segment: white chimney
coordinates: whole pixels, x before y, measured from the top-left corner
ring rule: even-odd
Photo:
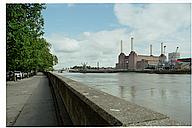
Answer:
[[[161,54],[163,54],[163,43],[161,43]]]
[[[133,51],[133,39],[135,38],[131,37],[131,51]]]
[[[121,41],[121,54],[122,52],[122,39]]]
[[[150,56],[152,56],[152,44],[150,44]]]

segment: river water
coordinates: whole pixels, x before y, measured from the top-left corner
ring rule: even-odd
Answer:
[[[84,74],[80,73],[73,73],[65,72],[59,74],[85,84],[89,86],[100,90],[110,94],[126,100],[151,109],[153,110],[167,115],[173,119],[180,121],[186,122],[187,124],[191,124],[191,75],[187,74],[157,74],[135,73],[88,73]]]

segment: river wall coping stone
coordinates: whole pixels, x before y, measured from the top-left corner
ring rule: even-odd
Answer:
[[[93,88],[89,87],[88,86],[81,83],[62,76],[55,73],[51,73],[54,75],[64,82],[66,87],[68,88],[74,93],[84,102],[88,105],[96,112],[102,117],[109,122],[109,124],[113,125],[134,126],[171,126],[182,125],[186,125],[186,124],[182,122],[176,121],[163,114],[156,112],[153,111],[149,109],[119,98],[109,94]]]

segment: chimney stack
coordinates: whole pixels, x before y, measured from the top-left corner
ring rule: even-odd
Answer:
[[[133,51],[133,39],[135,38],[131,37],[131,51]]]
[[[163,43],[161,43],[161,54],[163,54]]]
[[[150,56],[152,56],[152,44],[150,44]]]
[[[166,46],[164,46],[164,56],[165,54],[165,50]]]
[[[121,54],[122,52],[122,39],[121,41]]]

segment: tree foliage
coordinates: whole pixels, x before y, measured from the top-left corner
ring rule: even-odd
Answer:
[[[7,70],[13,70],[11,71],[18,70],[22,71],[41,70],[45,70],[50,69],[54,66],[53,65],[58,63],[58,60],[56,56],[51,54],[50,52],[50,48],[51,46],[43,37],[44,32],[43,31],[44,21],[41,13],[44,8],[45,10],[45,5],[41,4],[7,4],[6,7],[6,35],[6,40]]]

